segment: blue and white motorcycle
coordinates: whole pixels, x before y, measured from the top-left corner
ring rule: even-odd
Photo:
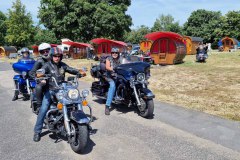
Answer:
[[[25,100],[28,100],[32,94],[34,89],[36,85],[36,81],[35,80],[30,78],[28,74],[28,73],[32,68],[35,62],[35,60],[33,59],[20,59],[20,60],[12,65],[13,70],[18,74],[14,75],[13,80],[15,85],[15,89],[14,89],[16,94],[18,95],[22,95]]]
[[[51,132],[55,133],[61,137],[66,137],[73,151],[77,153],[82,153],[87,145],[89,141],[89,133],[91,130],[90,124],[92,120],[92,110],[86,98],[89,94],[89,90],[83,90],[80,94],[78,87],[78,81],[79,75],[68,77],[67,81],[64,81],[59,84],[57,83],[55,78],[45,74],[43,69],[39,69],[41,70],[37,70],[37,76],[39,80],[44,79],[50,79],[56,83],[51,96],[52,102],[47,113],[44,121],[48,130]],[[85,108],[89,108],[89,116],[84,112]]]

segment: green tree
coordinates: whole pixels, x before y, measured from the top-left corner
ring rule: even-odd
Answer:
[[[5,37],[6,42],[11,45],[14,45],[18,47],[28,46],[32,42],[33,38],[34,30],[33,22],[31,16],[31,14],[26,12],[26,8],[25,5],[22,4],[20,0],[16,0],[16,2],[13,2],[12,9],[9,9],[8,12],[8,17],[6,21],[7,30],[7,34]]]
[[[64,37],[69,38],[75,41],[82,41],[86,42],[94,38],[101,37],[109,38],[113,39],[122,40],[125,31],[130,31],[131,21],[132,20],[130,16],[126,15],[127,7],[131,4],[131,0],[64,0],[66,1],[58,0],[41,0],[40,3],[41,3],[39,13],[40,22],[47,28],[55,33],[55,34],[59,39]]]
[[[6,30],[7,30],[5,22],[6,18],[5,14],[0,11],[0,46],[5,45],[4,37],[6,36]]]
[[[124,39],[124,41],[134,43],[132,44],[137,44],[141,42],[139,41],[145,40],[144,36],[149,33],[151,32],[150,28],[144,25],[142,25],[136,29],[134,29],[130,32],[125,32]]]
[[[34,42],[36,45],[40,45],[39,44],[44,42],[54,44],[58,44],[62,41],[61,40],[56,38],[55,34],[51,31],[46,29],[42,29],[41,27],[37,26],[36,29],[36,33],[34,37]]]
[[[222,19],[221,31],[222,29],[221,35],[222,37],[225,36],[233,37],[239,39],[240,39],[240,11],[229,11]]]
[[[153,27],[151,28],[152,32],[161,31],[169,31],[173,32],[180,33],[182,32],[182,28],[180,27],[179,22],[174,22],[174,18],[170,15],[169,14],[167,15],[163,15],[163,14],[159,16],[154,23]]]
[[[183,31],[185,35],[189,36],[193,36],[200,37],[204,39],[204,42],[209,42],[214,43],[212,42],[216,41],[216,37],[220,36],[222,33],[218,31],[221,31],[221,21],[222,19],[221,12],[202,10],[204,9],[199,9],[199,10],[192,12],[186,23],[184,25]]]

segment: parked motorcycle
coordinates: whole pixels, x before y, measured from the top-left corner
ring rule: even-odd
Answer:
[[[26,98],[28,99],[32,93],[36,85],[36,81],[35,80],[30,78],[28,74],[28,73],[32,68],[35,62],[33,59],[20,59],[18,62],[14,63],[13,63],[12,67],[15,72],[19,74],[15,75],[14,74],[13,80],[16,86],[16,89],[14,90],[17,90],[18,94],[22,95]]]
[[[150,89],[148,89],[148,80],[150,76],[150,64],[145,62],[138,62],[139,58],[135,56],[128,56],[123,62],[123,64],[119,65],[115,70],[116,75],[115,80],[116,86],[116,90],[113,103],[117,103],[124,104],[128,106],[133,106],[137,108],[139,112],[139,115],[145,118],[149,118],[153,116],[154,108],[154,104],[153,99],[155,96]],[[93,65],[91,69],[91,73],[92,77],[99,79],[93,82],[91,88],[92,93],[95,97],[106,99],[109,86],[109,83],[105,79],[104,74],[103,76],[104,71],[102,71],[100,65]]]
[[[89,136],[89,132],[91,129],[90,124],[92,120],[92,111],[91,107],[86,99],[89,94],[89,90],[84,90],[80,93],[78,89],[78,76],[74,76],[68,77],[68,80],[63,82],[60,84],[57,83],[55,78],[44,74],[44,69],[37,70],[37,75],[44,75],[44,77],[40,76],[39,80],[46,79],[52,79],[55,84],[54,94],[52,96],[52,103],[46,115],[45,120],[46,126],[48,130],[59,135],[63,136],[67,138],[73,151],[77,153],[81,153],[88,144]],[[90,118],[84,112],[84,108],[88,108],[90,112]]]

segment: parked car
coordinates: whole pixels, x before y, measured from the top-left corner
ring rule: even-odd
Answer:
[[[131,52],[131,55],[135,55],[138,54],[139,50],[140,50],[140,46],[139,45],[134,47],[133,48]]]

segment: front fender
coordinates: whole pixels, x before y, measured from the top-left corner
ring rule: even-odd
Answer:
[[[81,110],[76,110],[78,111],[72,111],[70,114],[70,119],[71,119],[76,122],[80,124],[88,124],[90,121],[87,117],[85,113]]]
[[[147,88],[140,88],[141,94],[140,96],[143,98],[147,99],[151,99],[155,98],[155,96],[152,92],[152,91]]]

